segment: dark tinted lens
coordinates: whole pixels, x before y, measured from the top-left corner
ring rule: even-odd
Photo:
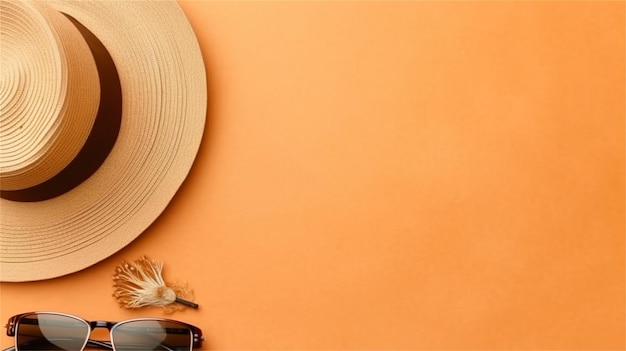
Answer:
[[[136,351],[141,350],[148,351],[152,350],[171,351],[192,351],[192,332],[186,325],[174,321],[156,320],[136,320],[119,323],[111,330],[111,339],[116,351]]]
[[[69,316],[45,313],[36,313],[23,316],[17,323],[16,336],[17,351],[38,350],[69,350],[73,351],[82,350],[87,341],[90,331],[90,327],[85,321]]]

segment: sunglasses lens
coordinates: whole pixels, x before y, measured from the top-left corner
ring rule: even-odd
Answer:
[[[151,350],[192,351],[192,331],[184,324],[173,321],[163,320],[134,320],[117,324],[111,331],[111,339],[116,351],[135,351],[142,350],[147,351]]]
[[[34,313],[23,316],[17,323],[16,336],[17,351],[38,350],[82,350],[86,343],[90,332],[90,327],[86,322],[77,318],[69,316],[47,313]]]

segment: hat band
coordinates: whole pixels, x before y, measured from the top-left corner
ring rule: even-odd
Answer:
[[[120,81],[117,70],[111,56],[100,40],[91,32],[79,22],[71,16],[64,14],[76,27],[86,41],[95,60],[100,82],[100,101],[97,113],[92,129],[81,150],[67,166],[54,176],[42,183],[25,189],[0,191],[0,197],[10,200],[24,202],[43,201],[60,195],[72,189],[90,177],[102,164],[114,146],[120,129],[122,113],[122,98]]]

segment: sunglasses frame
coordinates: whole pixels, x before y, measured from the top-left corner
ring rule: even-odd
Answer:
[[[111,341],[94,340],[89,339],[89,335],[97,328],[107,328],[112,339],[112,332],[117,326],[127,322],[144,321],[155,321],[177,323],[189,328],[192,338],[192,349],[201,348],[204,340],[201,329],[193,325],[183,322],[175,320],[163,318],[136,318],[117,322],[103,321],[88,321],[80,317],[74,315],[58,312],[38,311],[36,312],[29,312],[16,315],[9,318],[8,323],[4,326],[7,330],[6,334],[11,337],[15,337],[21,319],[28,315],[44,314],[69,317],[86,323],[89,327],[90,331],[85,344],[83,346],[83,350],[85,346],[105,348],[115,351],[115,347]],[[17,339],[16,337],[15,346],[4,351],[13,351],[18,350]]]

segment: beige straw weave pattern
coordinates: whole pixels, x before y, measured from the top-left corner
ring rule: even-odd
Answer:
[[[47,1],[36,4],[3,0],[0,14],[2,71],[0,79],[2,190],[27,186],[59,171],[84,140],[93,116],[98,84],[94,84],[94,68],[84,41],[63,14],[73,17],[97,37],[112,57],[119,76],[122,94],[122,115],[117,140],[107,158],[93,175],[67,193],[42,201],[24,202],[0,199],[0,281],[19,281],[46,279],[71,273],[87,267],[115,253],[141,234],[164,210],[186,177],[195,158],[204,130],[207,103],[205,69],[195,35],[179,5],[173,1]]]
[[[100,93],[97,73],[94,60],[86,43],[74,25],[59,12],[37,3],[9,2],[3,1],[0,6],[2,28],[0,42],[0,72],[2,79],[0,98],[0,119],[0,185],[3,191],[27,188],[45,181],[67,166],[80,150],[94,122]]]

